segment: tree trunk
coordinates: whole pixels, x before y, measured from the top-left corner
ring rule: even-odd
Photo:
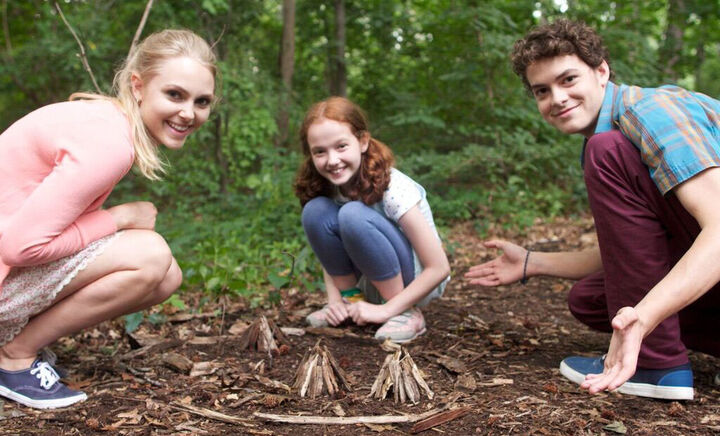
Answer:
[[[295,40],[295,0],[283,0],[282,12],[283,18],[283,28],[279,59],[280,63],[280,71],[282,82],[277,120],[278,132],[274,143],[278,147],[286,147],[288,142],[289,114],[289,109],[291,101],[292,87],[292,80],[294,72]]]
[[[331,72],[330,94],[345,97],[347,94],[347,74],[345,60],[346,32],[346,26],[345,5],[344,0],[335,0],[335,27],[334,44],[335,52],[331,64]]]
[[[223,136],[222,134],[223,120],[222,113],[218,113],[214,121],[214,128],[213,132],[215,149],[215,158],[220,170],[220,175],[219,179],[220,191],[223,195],[227,194],[229,182],[229,166],[225,155],[222,149],[222,140]]]
[[[660,50],[660,56],[659,61],[665,77],[673,82],[677,81],[679,74],[676,67],[681,59],[683,50],[683,45],[684,29],[687,16],[687,9],[685,4],[685,0],[669,0],[668,4],[667,19],[667,26],[665,30],[665,35],[664,42]]]
[[[695,78],[694,90],[703,90],[702,75],[702,67],[706,57],[705,52],[705,45],[704,41],[698,41],[696,50],[695,65],[695,70],[694,74]]]

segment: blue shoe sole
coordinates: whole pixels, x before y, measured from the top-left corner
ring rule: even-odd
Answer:
[[[0,386],[0,396],[10,399],[20,404],[30,407],[40,409],[52,409],[66,407],[76,403],[87,399],[87,395],[83,393],[69,397],[56,399],[40,400],[33,399],[13,391],[3,386]]]
[[[614,391],[620,393],[657,399],[676,400],[694,400],[694,388],[690,387],[666,386],[659,386],[651,384],[626,382]],[[585,375],[573,369],[562,361],[560,367],[560,371],[563,376],[580,385],[585,379]]]

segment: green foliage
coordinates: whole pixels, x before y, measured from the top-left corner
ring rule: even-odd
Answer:
[[[481,233],[492,221],[520,228],[541,217],[573,213],[586,207],[579,157],[582,139],[563,137],[546,125],[509,67],[508,56],[514,42],[533,25],[560,17],[579,18],[598,28],[607,43],[618,82],[654,86],[668,78],[667,57],[676,57],[671,72],[682,85],[720,97],[720,5],[716,2],[686,0],[681,9],[669,8],[670,0],[652,0],[643,2],[557,1],[356,0],[346,2],[348,95],[369,113],[373,135],[390,145],[398,157],[399,167],[426,187],[438,223],[442,226],[461,220],[473,220]],[[329,71],[336,43],[333,3],[321,0],[296,1],[296,46],[292,96],[289,106],[291,149],[274,147],[280,90],[278,55],[282,26],[281,1],[177,0],[155,2],[143,35],[168,27],[190,28],[215,44],[221,73],[218,104],[206,126],[192,136],[182,151],[167,153],[171,168],[163,182],[151,183],[132,173],[119,184],[109,203],[143,199],[153,201],[160,210],[158,230],[167,238],[185,274],[185,287],[206,290],[210,299],[224,294],[245,296],[255,303],[276,302],[285,288],[319,289],[321,272],[303,236],[299,218],[300,208],[292,192],[292,183],[299,160],[296,133],[306,107],[328,95]],[[41,0],[7,1],[7,28],[0,51],[0,129],[38,106],[66,99],[71,92],[92,89],[92,84],[79,59],[77,44],[48,1]],[[114,69],[126,55],[146,2],[90,1],[68,0],[59,4],[85,45],[87,57],[102,90],[109,90]],[[683,31],[678,52],[667,52],[669,24],[679,24]],[[136,314],[127,317],[128,329],[135,328],[146,317]],[[182,298],[174,298],[167,303],[182,309]]]
[[[577,212],[586,206],[579,157],[582,142],[577,139],[558,137],[556,141],[542,144],[526,130],[515,130],[502,134],[499,147],[470,144],[458,151],[447,153],[427,152],[407,156],[400,161],[400,168],[410,174],[427,189],[431,196],[430,201],[438,222],[444,224],[459,220],[474,220],[479,222],[479,228],[483,229],[493,222],[499,222],[508,227],[522,228],[532,223],[536,217],[545,217]]]

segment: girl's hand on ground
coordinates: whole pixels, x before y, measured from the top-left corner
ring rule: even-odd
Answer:
[[[363,325],[371,323],[374,324],[380,324],[386,322],[389,318],[386,312],[384,305],[378,305],[361,301],[348,305],[348,311],[354,322],[358,325]]]
[[[632,307],[624,307],[619,310],[612,321],[613,333],[604,363],[604,370],[602,374],[588,374],[581,387],[594,394],[606,390],[615,390],[632,377],[636,370],[637,361],[644,333],[644,328],[636,310]]]
[[[506,241],[496,240],[492,240],[483,243],[484,247],[502,250],[503,254],[499,257],[487,262],[478,265],[472,266],[464,277],[470,279],[470,284],[485,286],[494,286],[503,285],[515,282],[522,278],[525,259],[527,254],[527,250],[515,244]]]
[[[329,303],[327,308],[326,315],[328,323],[332,326],[336,326],[340,324],[348,318],[349,318],[348,306],[345,302],[342,301],[334,303]]]
[[[118,230],[125,229],[141,229],[154,230],[157,214],[157,209],[151,202],[143,201],[138,201],[117,205],[106,210],[114,217]]]

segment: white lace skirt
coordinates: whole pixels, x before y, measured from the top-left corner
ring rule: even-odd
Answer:
[[[0,291],[0,347],[9,342],[25,327],[31,317],[43,311],[52,304],[56,296],[77,274],[88,266],[121,232],[117,232],[93,242],[76,254],[65,257],[46,264],[27,267],[16,267],[11,269],[10,273],[3,282]]]

